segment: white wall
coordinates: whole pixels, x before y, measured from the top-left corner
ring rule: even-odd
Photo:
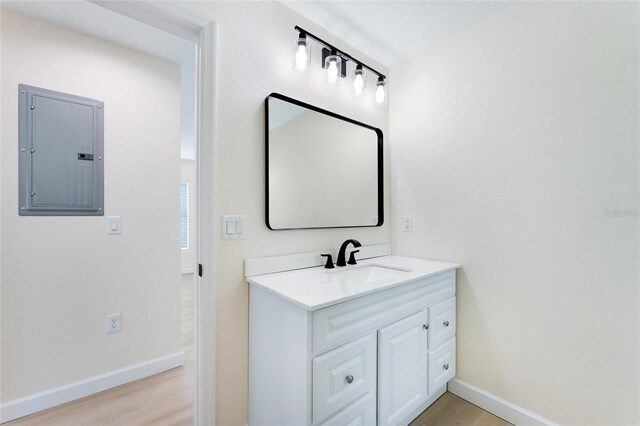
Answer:
[[[184,270],[188,269],[193,270],[195,263],[196,225],[197,173],[195,161],[182,159],[181,162],[181,172],[180,180],[188,180],[188,185],[189,191],[188,195],[189,199],[188,206],[188,248],[184,249],[181,249],[181,268]]]
[[[454,36],[438,48],[418,55],[392,70],[390,121],[392,138],[393,240],[395,254],[459,261],[465,266],[458,276],[458,377],[561,424],[639,424],[639,377],[639,139],[639,4],[635,2],[520,2]],[[399,233],[402,214],[414,214],[414,233]]]
[[[350,237],[356,238],[366,245],[390,242],[390,229],[387,223],[382,227],[322,230],[270,231],[265,226],[264,155],[264,99],[272,92],[277,92],[383,129],[387,138],[388,109],[376,107],[373,102],[352,98],[349,83],[337,88],[325,86],[319,65],[321,56],[317,44],[312,47],[312,72],[298,75],[292,71],[293,50],[297,34],[292,27],[299,25],[369,63],[368,58],[277,2],[187,2],[186,6],[215,20],[218,25],[217,56],[216,142],[217,150],[215,197],[217,205],[216,220],[223,214],[247,214],[246,240],[217,241],[217,314],[216,407],[217,425],[244,425],[247,421],[248,294],[248,286],[243,277],[243,260],[247,258],[337,248],[341,242]],[[386,217],[389,213],[388,179],[386,185]],[[373,67],[380,66],[371,60]]]
[[[180,325],[178,214],[179,210],[180,76],[178,66],[158,59],[3,9],[1,19],[1,106],[1,240],[2,402],[180,351]],[[105,217],[18,217],[17,107],[19,82],[101,100],[105,103]],[[117,333],[106,335],[106,314],[121,312],[122,330]],[[122,215],[122,235],[107,235],[106,215]]]

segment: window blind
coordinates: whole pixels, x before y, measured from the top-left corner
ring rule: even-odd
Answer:
[[[189,191],[189,186],[187,180],[181,180],[180,185],[180,248],[188,248],[188,219]]]

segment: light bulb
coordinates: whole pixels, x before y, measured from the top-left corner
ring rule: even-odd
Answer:
[[[380,106],[382,106],[386,104],[386,90],[387,92],[386,83],[383,77],[379,76],[378,80],[376,84],[375,99],[376,103]]]
[[[359,63],[353,73],[353,91],[358,97],[364,93],[364,87],[366,83],[366,75],[362,67]]]
[[[329,60],[329,65],[327,69],[327,75],[329,83],[334,84],[337,82],[338,76],[338,72],[337,61],[335,60]]]
[[[306,70],[308,66],[308,58],[306,46],[305,44],[300,44],[295,54],[295,64],[296,70],[302,72]]]
[[[385,97],[385,93],[384,86],[379,85],[376,90],[375,98],[377,103],[380,104],[384,104]]]
[[[301,32],[299,37],[296,41],[294,53],[294,59],[292,67],[294,71],[301,73],[308,71],[310,67],[310,46],[309,41],[305,33]]]
[[[360,95],[363,93],[364,87],[364,82],[363,78],[361,74],[357,74],[354,79],[354,91],[356,95]]]
[[[362,64],[357,64],[353,74],[354,78],[353,77],[353,82],[354,94],[357,96],[361,96],[365,93],[366,81],[366,72]]]

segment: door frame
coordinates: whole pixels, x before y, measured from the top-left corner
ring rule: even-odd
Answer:
[[[199,425],[215,425],[215,326],[216,286],[214,270],[216,270],[215,247],[216,238],[214,194],[215,184],[215,149],[216,107],[215,103],[216,83],[215,57],[216,53],[216,24],[214,20],[198,14],[177,2],[156,2],[141,0],[131,0],[123,2],[115,2],[107,0],[86,0],[92,3],[177,36],[195,42],[197,47],[196,72],[196,122],[197,212],[196,256],[197,262],[203,269],[203,274],[194,273],[195,279],[195,319],[196,391],[194,424]]]

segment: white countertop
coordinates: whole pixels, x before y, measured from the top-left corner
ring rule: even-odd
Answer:
[[[318,267],[246,277],[248,282],[309,311],[313,311],[373,293],[408,283],[446,271],[458,268],[459,264],[399,256],[385,256],[358,261],[358,265],[332,269]],[[336,272],[362,267],[366,265],[373,265],[407,271],[392,278],[384,278],[366,283],[343,279]]]

